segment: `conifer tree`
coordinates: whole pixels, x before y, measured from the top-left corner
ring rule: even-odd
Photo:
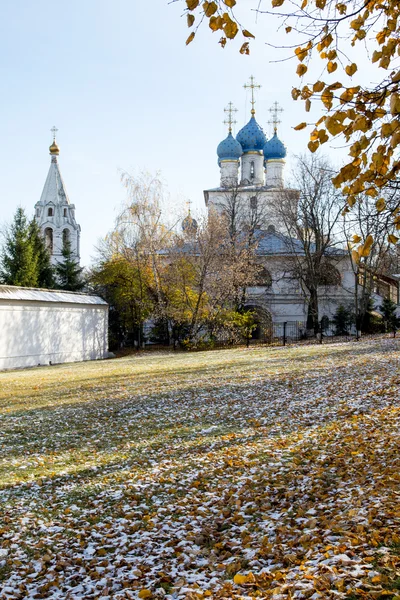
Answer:
[[[82,266],[81,268],[74,258],[71,248],[71,244],[69,240],[66,240],[62,251],[63,261],[57,264],[55,268],[57,283],[56,288],[71,291],[79,291],[83,289],[85,285],[85,282],[82,276],[83,268]]]
[[[55,288],[54,270],[50,261],[50,254],[47,248],[39,227],[35,219],[32,219],[29,225],[29,232],[32,245],[37,261],[37,286],[43,288]]]
[[[5,243],[0,256],[0,279],[4,284],[30,287],[34,287],[38,285],[38,261],[30,234],[30,227],[24,209],[19,207],[16,212],[12,223],[5,234]]]

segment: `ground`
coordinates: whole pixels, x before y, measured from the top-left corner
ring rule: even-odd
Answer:
[[[149,354],[108,361],[48,367],[0,374],[0,598],[120,599],[125,598],[308,598],[317,599],[400,598],[400,368],[400,340],[272,349],[256,348],[185,354]]]

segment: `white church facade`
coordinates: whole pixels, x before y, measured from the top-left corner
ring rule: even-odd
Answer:
[[[306,323],[308,313],[308,305],[299,282],[290,273],[290,261],[304,253],[300,241],[289,238],[277,219],[274,204],[280,202],[281,194],[289,195],[295,203],[299,193],[285,188],[284,175],[285,160],[287,152],[286,147],[278,137],[277,128],[278,120],[277,116],[278,108],[276,102],[273,109],[274,135],[268,140],[262,128],[255,118],[254,87],[254,81],[251,77],[251,85],[244,86],[252,89],[252,107],[250,120],[234,137],[232,133],[232,102],[225,111],[229,113],[229,120],[224,122],[229,125],[228,135],[217,147],[218,164],[220,169],[220,182],[218,187],[208,189],[203,192],[207,209],[222,213],[235,196],[236,210],[245,214],[257,210],[263,214],[263,226],[256,230],[257,243],[256,250],[257,259],[265,272],[264,285],[259,283],[246,290],[247,306],[276,323],[288,321]],[[335,251],[333,263],[335,274],[331,285],[320,286],[319,295],[319,307],[320,317],[332,319],[339,305],[350,305],[353,301],[355,280],[351,262],[347,250]]]

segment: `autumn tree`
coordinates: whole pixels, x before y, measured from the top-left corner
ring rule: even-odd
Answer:
[[[334,264],[343,258],[344,252],[340,250],[339,224],[343,207],[343,199],[331,182],[333,169],[326,158],[313,155],[298,157],[293,170],[293,180],[290,186],[297,189],[297,195],[291,190],[282,190],[273,206],[275,217],[287,235],[288,256],[284,265],[287,275],[299,282],[308,307],[308,327],[317,333],[319,329],[320,311],[319,306],[321,298],[326,292],[326,286],[340,285],[340,276]]]
[[[303,0],[299,6],[286,0],[272,0],[268,8],[268,1],[254,0],[253,6],[245,5],[245,0],[220,0],[201,2],[197,0],[177,0],[185,6],[188,26],[191,31],[186,43],[192,42],[198,28],[205,21],[213,31],[222,33],[218,43],[224,48],[227,41],[243,35],[242,54],[249,54],[252,34],[238,16],[238,9],[252,9],[261,17],[276,18],[277,24],[283,26],[288,36],[288,43],[280,47],[282,59],[292,56],[297,63],[295,70],[301,83],[292,89],[292,99],[304,101],[306,112],[310,111],[312,101],[320,102],[324,113],[315,123],[302,122],[295,129],[299,130],[311,125],[309,148],[312,153],[329,140],[341,138],[349,145],[349,158],[332,180],[346,197],[349,210],[356,204],[358,194],[365,193],[375,200],[376,206],[382,206],[384,201],[382,190],[387,187],[398,188],[400,164],[398,148],[400,144],[400,72],[398,65],[400,46],[399,28],[400,6],[398,0],[388,0],[384,3],[378,0]],[[366,85],[361,79],[354,54],[361,44],[369,50],[364,56],[377,68],[377,76],[373,78],[374,82]],[[400,231],[400,209],[398,204],[389,204],[384,207],[393,219],[395,228]],[[320,76],[317,81],[307,82],[307,75],[310,65],[321,61]],[[388,243],[396,243],[399,236],[393,233]]]

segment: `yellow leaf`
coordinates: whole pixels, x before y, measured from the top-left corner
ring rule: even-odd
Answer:
[[[216,2],[212,1],[213,2],[204,2],[203,5],[204,15],[205,13],[206,17],[210,17],[216,12],[218,8]]]
[[[272,0],[272,7],[279,7],[283,5],[284,1],[285,0]]]
[[[307,72],[307,66],[301,63],[300,63],[297,68],[296,71],[297,75],[301,77],[302,76]]]
[[[295,132],[296,131],[299,131],[303,129],[307,126],[307,123],[305,122],[303,122],[298,125],[294,127]]]
[[[187,26],[190,28],[193,24],[195,20],[195,16],[192,14],[187,14]]]
[[[313,153],[318,149],[319,145],[319,141],[310,141],[308,144],[308,146],[309,150]]]
[[[193,10],[199,5],[200,1],[201,0],[186,0],[186,2],[188,9],[192,11]]]
[[[325,85],[325,83],[321,81],[317,81],[313,86],[313,91],[319,93],[317,92],[321,92],[324,89]]]
[[[353,243],[355,243],[356,244],[360,242],[362,238],[359,235],[355,234],[354,234],[352,239]]]
[[[285,29],[286,33],[290,33],[292,29],[292,28],[291,26],[287,26]]]
[[[232,39],[237,35],[238,31],[238,26],[236,22],[230,19],[229,18],[229,22],[226,22],[223,28],[226,36],[227,38]]]
[[[249,42],[244,42],[246,43],[243,43],[239,51],[242,54],[246,54],[247,56],[250,52],[249,47]]]
[[[333,73],[337,68],[337,63],[335,62],[329,61],[327,65],[327,69],[329,73]]]
[[[236,4],[236,0],[223,0],[225,5],[226,5],[231,8],[233,8]]]
[[[295,49],[295,53],[299,61],[303,61],[307,56],[308,55],[308,51],[307,48],[302,47],[298,47]]]
[[[389,234],[388,237],[388,239],[389,243],[393,244],[397,244],[397,243],[399,240],[399,238],[393,234]]]
[[[242,32],[243,36],[250,38],[255,38],[255,37],[252,33],[247,30],[243,30]]]
[[[379,198],[376,202],[376,204],[375,205],[378,212],[382,212],[386,207],[386,203],[384,199],[385,198]]]
[[[186,45],[190,44],[193,40],[195,36],[195,32],[192,32],[189,36],[186,41]]]
[[[343,131],[344,127],[340,122],[334,119],[334,117],[328,117],[325,121],[325,125],[327,129],[332,136],[336,136],[337,135]]]
[[[138,594],[138,597],[144,599],[151,598],[152,596],[152,592],[148,589],[144,589],[146,588],[142,589],[141,589]]]
[[[247,582],[247,576],[237,573],[234,577],[233,579],[234,583],[240,585]]]
[[[318,138],[321,145],[329,140],[329,136],[327,134],[325,129],[321,129],[318,133]]]
[[[213,32],[223,28],[223,20],[221,16],[217,16],[217,17],[214,16],[210,18],[209,22],[209,26]]]
[[[305,103],[305,108],[306,112],[309,112],[311,107],[311,103],[310,99],[307,99]]]
[[[396,93],[392,93],[390,99],[390,111],[393,116],[400,114],[400,95]]]
[[[353,63],[347,66],[346,65],[345,71],[348,76],[352,76],[357,70],[358,68],[356,64],[357,63]]]
[[[352,258],[355,264],[358,264],[360,260],[360,258],[359,254],[357,250],[353,250],[351,254],[352,256]]]

